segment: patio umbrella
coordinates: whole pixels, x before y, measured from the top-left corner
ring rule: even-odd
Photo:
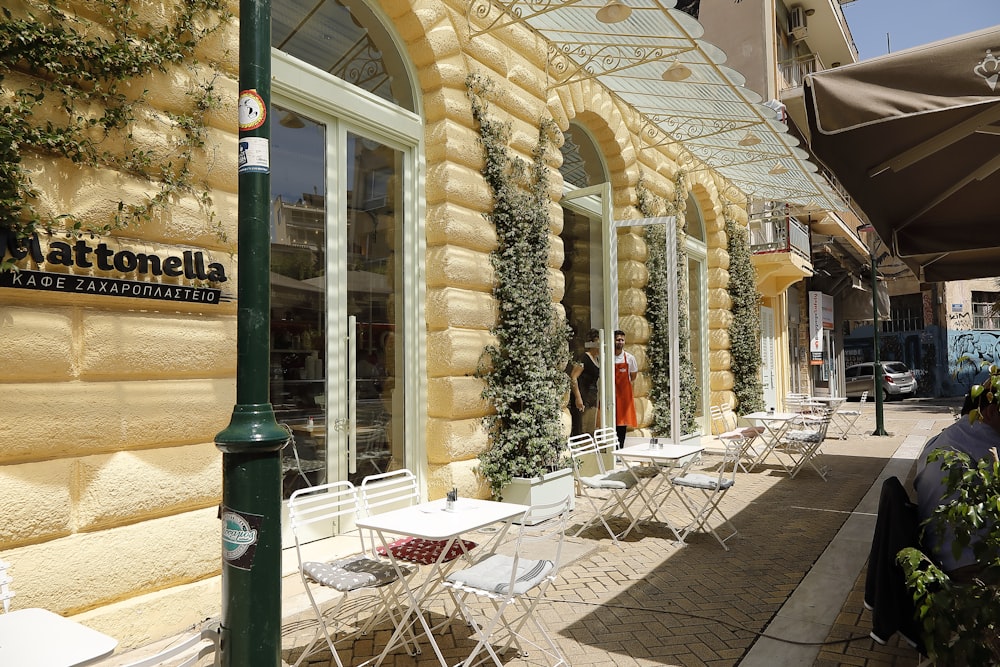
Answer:
[[[1000,26],[807,76],[804,93],[813,153],[834,173],[892,251],[906,263],[922,281],[938,281],[1000,276]]]

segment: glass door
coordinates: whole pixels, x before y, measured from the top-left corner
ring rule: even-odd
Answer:
[[[345,359],[347,372],[345,378],[347,413],[339,415],[336,426],[341,435],[347,435],[346,448],[348,455],[344,477],[358,485],[365,476],[404,466],[403,437],[403,391],[397,377],[402,368],[402,348],[397,343],[399,312],[402,300],[397,288],[401,274],[395,249],[399,244],[402,208],[395,205],[401,198],[403,151],[349,130],[346,134],[345,228],[346,241],[343,252],[340,288],[344,299],[341,321],[347,320]]]
[[[340,479],[359,484],[366,475],[405,465],[404,404],[401,328],[402,310],[402,244],[404,161],[408,152],[318,111],[287,106],[274,106],[277,122],[272,130],[271,255],[271,399],[278,421],[288,427],[292,437],[283,454],[283,496],[285,500],[297,489]]]
[[[577,360],[584,353],[588,330],[599,329],[603,345],[599,352],[600,371],[598,427],[614,425],[613,345],[613,332],[617,317],[617,274],[612,267],[612,238],[610,202],[610,184],[604,184],[565,191],[561,202],[563,209],[563,239],[565,260],[562,269],[566,284],[562,303],[574,335],[570,345],[572,357]]]

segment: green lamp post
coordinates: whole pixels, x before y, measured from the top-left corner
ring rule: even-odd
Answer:
[[[222,549],[222,666],[227,667],[275,667],[280,664],[281,590],[280,566],[281,546],[280,512],[281,502],[280,449],[290,436],[276,421],[269,399],[270,302],[269,264],[270,260],[269,198],[270,194],[270,0],[240,0],[240,59],[238,205],[240,275],[238,285],[236,403],[229,426],[215,437],[216,446],[223,452]]]
[[[884,401],[882,383],[883,370],[880,361],[879,324],[877,262],[874,244],[866,243],[866,247],[869,251],[873,309],[873,361],[875,412],[875,429],[871,435],[876,436],[884,436],[888,435],[884,427]],[[867,232],[874,235],[875,229],[870,224],[858,226],[858,232]]]

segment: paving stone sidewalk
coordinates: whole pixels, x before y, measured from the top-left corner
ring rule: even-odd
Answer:
[[[897,456],[902,446],[908,452],[952,421],[959,399],[914,399],[885,403],[885,426],[890,436],[872,437],[874,407],[868,403],[856,434],[845,440],[827,440],[822,447],[832,472],[826,483],[809,469],[790,480],[778,465],[766,465],[746,474],[740,473],[721,506],[739,530],[725,552],[710,534],[694,534],[678,549],[670,532],[658,525],[645,525],[616,547],[603,529],[591,529],[570,541],[575,559],[565,567],[540,612],[571,665],[615,665],[720,666],[762,664],[781,666],[835,665],[882,666],[917,664],[916,654],[904,645],[879,646],[869,638],[870,620],[861,603],[866,547],[861,539],[846,548],[865,551],[853,572],[832,570],[843,581],[846,599],[822,602],[842,611],[819,623],[823,634],[805,645],[794,638],[799,611],[789,603],[818,562],[829,569],[829,549],[850,517],[874,523],[874,510],[858,510],[860,504],[889,469],[909,476],[913,459]],[[282,657],[292,664],[312,636],[316,626],[301,596],[293,594],[298,578],[287,577]],[[459,663],[474,646],[468,627],[454,622],[437,640],[450,665]],[[391,633],[384,627],[341,648],[344,665],[359,665],[376,654]],[[434,653],[427,648],[414,658],[399,649],[383,663],[394,667],[436,665]],[[506,664],[515,667],[545,664],[540,655],[517,656],[505,655]],[[303,662],[312,667],[335,665],[328,651],[320,651]],[[810,615],[818,605],[807,602],[802,625],[818,623]],[[444,606],[431,609],[432,616],[443,618]],[[364,600],[357,607],[363,616]]]

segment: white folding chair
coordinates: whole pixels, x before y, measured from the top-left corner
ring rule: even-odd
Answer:
[[[513,554],[494,554],[467,568],[452,572],[444,585],[453,590],[465,618],[478,640],[472,652],[461,664],[473,665],[477,656],[485,649],[497,667],[505,667],[492,642],[502,643],[499,654],[513,647],[524,657],[526,644],[538,650],[554,665],[569,665],[536,612],[539,603],[559,573],[570,499],[567,497],[554,503],[532,506],[525,514],[513,546]],[[490,601],[492,607],[475,608],[469,603],[472,596]],[[522,632],[530,622],[537,641]]]
[[[321,647],[320,640],[325,640],[338,667],[343,667],[327,623],[334,622],[336,631],[344,630],[344,639],[359,633],[365,633],[376,623],[387,617],[396,625],[398,618],[396,603],[400,581],[395,568],[389,563],[374,557],[366,551],[363,540],[360,552],[326,562],[305,561],[302,549],[303,532],[308,528],[320,524],[327,529],[338,521],[356,518],[359,510],[357,490],[350,482],[342,481],[297,490],[290,497],[288,503],[289,518],[295,541],[300,577],[318,623],[316,634],[296,661],[296,666]],[[341,612],[351,593],[357,591],[373,592],[377,594],[377,603],[365,624],[357,623],[354,631],[346,632],[347,626]],[[328,589],[339,594],[336,604],[324,615],[313,592],[314,587]],[[400,570],[407,579],[416,572],[416,568],[406,568]],[[412,639],[414,653],[419,651],[415,639]],[[411,640],[404,637],[408,649]]]
[[[698,472],[688,472],[670,479],[672,484],[683,504],[692,517],[692,521],[681,530],[681,543],[693,531],[705,529],[712,534],[725,550],[729,550],[726,542],[739,532],[721,509],[720,504],[727,491],[735,485],[735,478],[739,460],[740,442],[724,441],[725,450],[715,470],[710,473],[707,467]],[[731,531],[724,539],[717,530],[725,528],[727,523]],[[716,515],[722,520],[712,524]]]
[[[825,439],[832,417],[832,412],[824,411],[804,420],[798,428],[786,432],[778,446],[773,450],[781,461],[783,454],[790,459],[790,466],[780,461],[792,479],[808,464],[817,472],[825,482],[830,469],[818,461],[822,444]]]
[[[631,491],[638,483],[637,478],[627,469],[606,469],[605,453],[617,446],[617,437],[611,443],[607,442],[602,446],[598,446],[593,437],[588,433],[569,437],[567,444],[568,452],[572,460],[572,468],[580,495],[587,500],[593,512],[573,536],[578,536],[598,521],[602,524],[617,546],[619,538],[624,536],[629,530],[617,534],[606,519],[620,516],[625,517],[629,522],[630,529],[634,524],[634,518],[629,508],[636,498],[631,498]],[[585,473],[592,467],[596,466],[596,474],[590,475]]]
[[[731,443],[739,447],[737,466],[746,474],[756,459],[757,455],[753,448],[754,443],[763,431],[763,427],[755,426],[739,426],[735,412],[714,404],[710,409],[713,435],[725,445]]]
[[[215,623],[203,629],[198,633],[185,638],[179,643],[162,650],[154,655],[120,666],[124,667],[158,667],[162,666],[177,667],[192,667],[208,656],[213,656],[212,666],[217,667],[221,666],[220,635],[219,625]]]
[[[15,596],[15,592],[9,587],[12,582],[12,578],[8,572],[11,565],[0,559],[0,602],[2,602],[2,609],[4,613],[9,612],[10,604],[10,600]]]
[[[845,409],[842,407],[833,414],[841,433],[841,439],[846,439],[853,430],[856,424],[862,415],[864,406],[868,398],[869,390],[864,390],[861,396],[859,404],[857,409]]]

